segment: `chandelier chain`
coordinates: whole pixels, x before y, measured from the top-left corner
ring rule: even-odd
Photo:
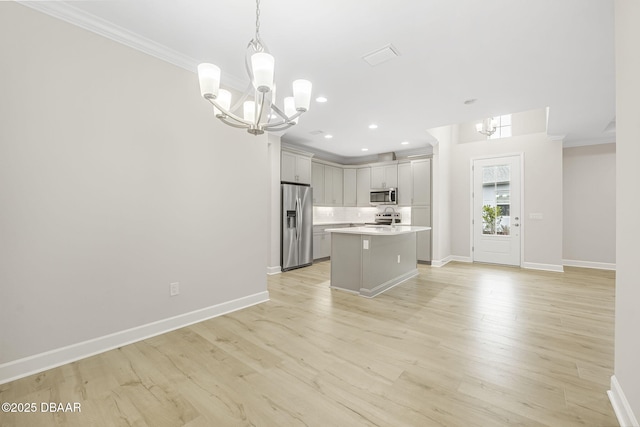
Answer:
[[[256,0],[256,30],[255,35],[256,41],[259,40],[260,19],[260,0]]]

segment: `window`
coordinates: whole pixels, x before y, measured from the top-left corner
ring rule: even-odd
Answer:
[[[493,119],[496,124],[496,129],[495,133],[490,136],[489,135],[489,139],[494,139],[510,137],[512,136],[511,121],[511,114],[507,114],[509,115],[504,115],[493,118]]]

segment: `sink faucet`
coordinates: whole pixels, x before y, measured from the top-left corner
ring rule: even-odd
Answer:
[[[384,212],[387,212],[390,208],[394,215],[392,217],[392,228],[394,229],[396,228],[397,214],[394,207],[390,207],[390,206],[385,208]]]

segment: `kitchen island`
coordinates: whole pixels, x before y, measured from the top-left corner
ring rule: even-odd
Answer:
[[[325,230],[332,233],[331,242],[331,287],[356,293],[366,297],[373,297],[406,280],[417,275],[416,233],[430,230],[432,227],[404,226],[374,226],[369,227],[334,228]]]

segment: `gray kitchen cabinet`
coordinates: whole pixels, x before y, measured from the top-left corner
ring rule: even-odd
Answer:
[[[398,206],[411,206],[413,198],[413,190],[412,167],[411,163],[407,162],[408,163],[400,163],[398,166],[398,184],[397,188]]]
[[[286,151],[281,151],[281,181],[305,184],[311,184],[311,157]]]
[[[398,167],[396,163],[392,165],[372,166],[371,169],[371,188],[396,188],[398,185]]]
[[[327,165],[324,165],[324,204],[327,206],[342,206],[343,202],[343,172],[342,168],[335,167]]]
[[[417,234],[417,253],[416,253],[418,262],[427,263],[431,263],[431,236],[432,230],[419,232]],[[414,207],[411,208],[411,224],[414,226],[426,226],[431,227],[431,206]]]
[[[314,261],[330,257],[331,247],[331,233],[327,232],[323,229],[316,231],[316,228],[314,226],[313,241],[313,257]]]
[[[413,191],[411,205],[416,206],[424,206],[431,205],[431,159],[423,159],[419,160],[415,160],[411,162],[412,190]]]
[[[345,168],[343,171],[343,206],[348,207],[353,207],[357,206],[357,170],[352,168]]]
[[[370,207],[370,199],[369,195],[371,187],[371,168],[369,167],[357,168],[357,176],[356,180],[357,190],[356,198],[358,207]]]
[[[312,161],[311,185],[313,189],[313,205],[324,205],[325,196],[324,195],[325,191],[324,176],[324,165]]]

